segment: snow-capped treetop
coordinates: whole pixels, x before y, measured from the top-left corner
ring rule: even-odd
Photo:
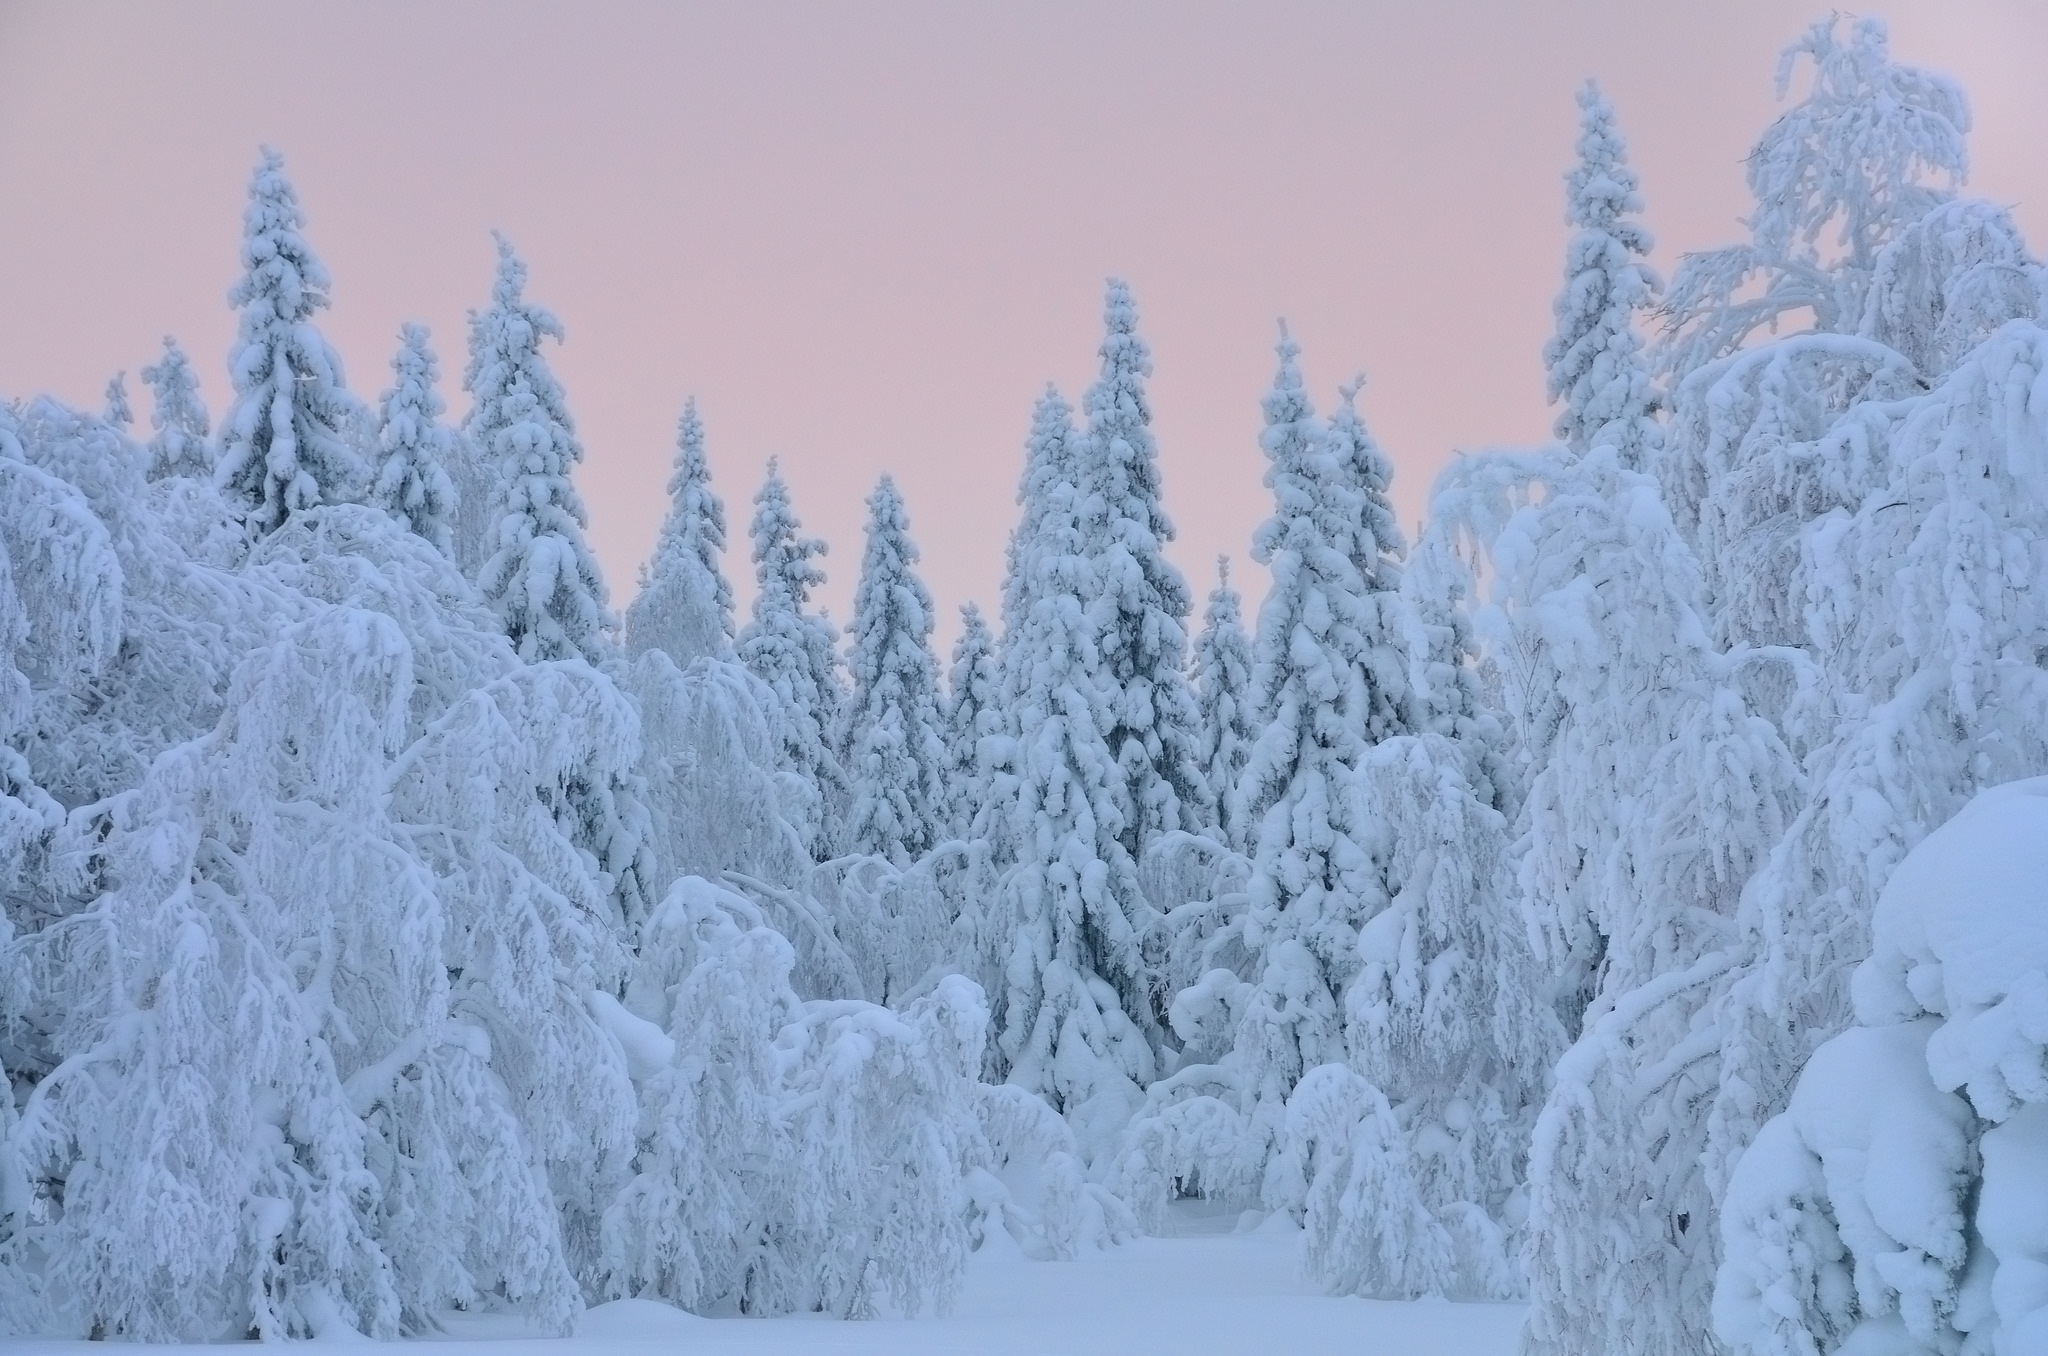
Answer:
[[[627,646],[636,655],[651,647],[663,648],[681,667],[698,655],[723,653],[733,636],[733,593],[719,563],[726,544],[726,523],[723,502],[710,487],[710,474],[705,454],[703,425],[693,398],[687,401],[678,423],[676,455],[668,485],[670,505],[651,559],[644,568],[640,590],[626,612]]]
[[[1612,107],[1590,79],[1577,95],[1581,116],[1577,163],[1567,175],[1567,223],[1575,232],[1567,247],[1564,287],[1553,304],[1557,327],[1544,349],[1549,400],[1565,402],[1553,428],[1557,437],[1578,454],[1603,441],[1616,447],[1626,465],[1641,469],[1659,434],[1650,414],[1657,402],[1632,318],[1653,301],[1659,282],[1644,261],[1654,244],[1651,235],[1635,217],[1643,206]]]
[[[1207,815],[1208,789],[1198,763],[1198,716],[1186,682],[1186,622],[1192,602],[1184,579],[1163,553],[1175,530],[1164,511],[1156,443],[1143,381],[1152,372],[1148,347],[1137,333],[1137,311],[1127,283],[1113,278],[1107,285],[1100,375],[1083,400],[1089,421],[1087,455],[1102,502],[1100,519],[1090,508],[1087,552],[1095,562],[1101,607],[1114,610],[1099,639],[1104,672],[1120,697],[1105,735],[1120,769],[1126,803],[1125,847],[1134,857],[1161,832],[1196,827]]]
[[[663,537],[693,551],[714,582],[716,603],[724,631],[731,635],[733,600],[731,587],[719,568],[719,557],[726,545],[726,523],[723,502],[710,486],[710,473],[704,447],[704,428],[693,397],[687,401],[678,423],[677,455],[668,486],[671,502],[670,518]]]
[[[134,422],[125,380],[125,370],[114,374],[109,380],[105,389],[105,404],[103,418],[106,423],[125,431]]]
[[[1754,331],[1802,309],[1812,313],[1816,330],[1839,333],[1853,331],[1861,319],[1873,269],[1884,246],[1938,204],[1951,200],[1967,173],[1968,104],[1959,86],[1934,72],[1892,63],[1885,23],[1875,18],[1852,19],[1844,38],[1839,15],[1820,21],[1782,53],[1777,76],[1777,96],[1784,99],[1803,57],[1814,68],[1810,91],[1768,128],[1749,155],[1747,177],[1755,202],[1750,243],[1687,257],[1674,277],[1664,310],[1667,341],[1659,355],[1661,363],[1680,375],[1735,349]],[[1737,301],[1737,294],[1760,274],[1762,293]]]
[[[410,322],[401,327],[401,347],[392,360],[394,384],[382,397],[378,433],[379,465],[372,492],[374,502],[453,559],[451,527],[455,511],[455,492],[445,466],[452,434],[437,421],[446,407],[437,391],[438,363],[429,343],[429,333],[425,326]]]
[[[143,368],[140,375],[151,391],[153,402],[151,424],[156,433],[151,442],[150,479],[176,475],[210,478],[213,470],[207,440],[211,422],[198,393],[198,382],[186,355],[172,336],[163,339],[164,353],[158,363]]]
[[[491,308],[471,316],[470,359],[464,383],[474,399],[464,430],[481,455],[495,460],[504,479],[502,509],[477,580],[479,590],[496,608],[520,655],[530,661],[580,655],[596,663],[606,655],[613,619],[607,609],[607,591],[595,557],[584,536],[588,516],[570,475],[583,455],[560,386],[539,351],[542,338],[562,339],[563,329],[553,314],[523,299],[526,268],[503,235],[497,237],[499,260]]]
[[[1258,731],[1251,705],[1252,644],[1242,625],[1241,597],[1231,584],[1229,556],[1220,554],[1217,561],[1218,582],[1207,601],[1203,626],[1193,646],[1194,685],[1201,717],[1202,763],[1225,842],[1241,852],[1248,848],[1248,835],[1239,815],[1233,792]]]
[[[229,357],[235,399],[223,421],[217,479],[225,491],[245,505],[249,522],[265,533],[278,527],[291,512],[346,497],[363,473],[343,433],[355,415],[354,403],[345,392],[341,360],[310,322],[328,303],[329,277],[300,234],[305,220],[279,154],[266,148],[251,179],[242,246],[243,274],[227,297],[240,313],[238,337]]]
[[[1361,516],[1350,553],[1368,592],[1398,589],[1405,541],[1389,496],[1394,466],[1357,413],[1356,398],[1366,383],[1362,374],[1339,389],[1339,402],[1328,423],[1329,453],[1361,498]]]
[[[891,477],[884,475],[869,497],[865,547],[850,629],[852,694],[842,713],[838,742],[853,791],[847,849],[906,862],[923,854],[944,835],[945,741],[938,710],[936,664],[929,641],[933,623],[931,598],[914,570],[920,554],[911,538],[905,504]]]

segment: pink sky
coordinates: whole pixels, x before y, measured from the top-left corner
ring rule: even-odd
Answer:
[[[213,414],[223,412],[240,212],[258,143],[283,150],[335,289],[323,326],[364,399],[382,392],[401,320],[431,324],[456,415],[466,311],[487,296],[493,227],[507,231],[532,266],[530,294],[563,316],[569,342],[553,352],[589,455],[579,478],[617,606],[625,603],[660,516],[675,417],[685,394],[698,396],[736,541],[727,569],[749,597],[744,529],[765,459],[779,453],[807,527],[832,541],[826,601],[843,621],[859,557],[862,497],[885,469],[903,484],[947,639],[958,601],[993,602],[1031,400],[1049,378],[1076,400],[1094,372],[1102,277],[1129,277],[1155,354],[1154,406],[1179,562],[1200,598],[1219,550],[1238,557],[1267,504],[1255,438],[1277,316],[1292,322],[1321,405],[1355,371],[1371,375],[1362,409],[1399,467],[1395,498],[1412,525],[1432,476],[1453,449],[1535,442],[1548,432],[1539,361],[1563,246],[1560,176],[1571,156],[1578,82],[1601,79],[1629,137],[1665,270],[1680,251],[1732,242],[1747,204],[1741,158],[1770,117],[1775,53],[1818,15],[1820,0],[1437,0],[1415,3],[426,4],[378,0],[162,4],[0,3],[0,392],[96,404],[107,375],[124,368],[146,423],[137,372],[171,331],[193,352]],[[2039,0],[1918,0],[1886,6],[1896,56],[1961,78],[1976,109],[1973,191],[2016,207],[2037,248],[2048,241],[2048,5]]]

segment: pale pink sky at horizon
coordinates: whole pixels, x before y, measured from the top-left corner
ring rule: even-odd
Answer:
[[[1256,435],[1280,315],[1300,339],[1320,407],[1353,372],[1371,374],[1361,409],[1399,468],[1394,493],[1407,525],[1452,449],[1531,444],[1548,435],[1539,358],[1562,262],[1561,175],[1571,160],[1577,85],[1596,76],[1618,108],[1667,272],[1679,252],[1733,242],[1747,204],[1741,158],[1772,116],[1775,54],[1822,12],[1819,0],[1215,4],[1183,0],[1010,4],[556,4],[198,0],[180,6],[0,0],[0,393],[97,405],[107,376],[124,368],[144,427],[148,403],[136,373],[175,332],[195,358],[210,411],[223,413],[241,206],[259,142],[283,150],[336,301],[320,322],[366,401],[383,391],[402,320],[432,325],[452,417],[460,416],[465,313],[488,295],[492,228],[505,229],[532,268],[529,294],[564,318],[569,341],[551,352],[588,454],[579,478],[616,606],[624,606],[661,516],[677,409],[696,394],[733,535],[726,566],[744,600],[752,594],[744,530],[766,458],[779,453],[807,528],[832,542],[825,599],[844,621],[860,554],[864,495],[884,470],[903,486],[948,645],[960,600],[994,601],[1030,404],[1049,378],[1077,402],[1095,369],[1103,276],[1132,281],[1156,364],[1151,391],[1178,561],[1201,605],[1219,550],[1242,562],[1266,506]],[[1976,111],[1971,191],[2013,206],[2038,251],[2048,242],[2048,5],[2038,0],[1913,0],[1884,6],[1896,58],[1958,77]]]

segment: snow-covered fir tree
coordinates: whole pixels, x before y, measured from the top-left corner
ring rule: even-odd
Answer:
[[[1328,424],[1329,454],[1358,497],[1362,515],[1346,546],[1362,585],[1362,602],[1373,622],[1365,634],[1369,648],[1361,663],[1366,672],[1369,707],[1365,715],[1365,733],[1372,743],[1407,731],[1412,726],[1403,638],[1407,620],[1400,598],[1404,541],[1389,495],[1394,467],[1357,412],[1355,399],[1365,384],[1362,375],[1339,389],[1339,401]]]
[[[446,406],[437,392],[438,366],[425,326],[409,323],[400,328],[401,347],[392,362],[394,384],[383,396],[378,423],[378,464],[372,492],[373,501],[453,560],[452,524],[455,512],[454,489],[445,467],[452,435],[438,421]]]
[[[1252,648],[1241,621],[1241,597],[1230,582],[1229,557],[1218,556],[1218,582],[1208,599],[1202,627],[1193,648],[1193,680],[1201,718],[1201,754],[1212,803],[1216,806],[1217,824],[1226,844],[1240,852],[1249,848],[1249,836],[1239,816],[1236,786],[1258,732],[1251,702]]]
[[[625,614],[626,645],[633,654],[660,647],[681,667],[700,655],[718,655],[726,652],[733,638],[733,594],[719,561],[727,543],[724,504],[710,486],[710,473],[705,454],[704,428],[693,398],[689,400],[678,421],[675,459],[668,484],[670,506],[637,593]]]
[[[803,536],[785,484],[772,458],[756,501],[750,532],[757,585],[750,620],[737,639],[737,657],[776,694],[781,710],[786,759],[809,790],[801,822],[810,851],[821,862],[840,853],[847,783],[831,738],[838,729],[842,692],[834,628],[826,619],[807,610],[812,590],[825,580],[815,560],[827,549],[820,539]]]
[[[133,416],[126,385],[126,371],[121,371],[110,378],[105,389],[104,411],[102,417],[106,423],[125,432],[133,423]]]
[[[1579,91],[1580,125],[1576,164],[1566,177],[1566,223],[1574,232],[1567,247],[1565,285],[1553,305],[1555,328],[1543,351],[1549,400],[1563,402],[1553,433],[1576,453],[1601,444],[1615,447],[1628,467],[1645,470],[1661,443],[1661,429],[1652,416],[1658,401],[1644,360],[1634,318],[1654,301],[1658,281],[1644,261],[1654,244],[1650,232],[1634,217],[1644,209],[1612,107],[1593,81]]]
[[[473,316],[465,386],[474,402],[463,429],[478,454],[493,460],[503,483],[496,519],[476,581],[524,659],[546,660],[578,655],[596,664],[609,652],[612,623],[603,576],[585,536],[587,513],[570,477],[583,455],[559,384],[540,353],[543,338],[562,339],[563,329],[553,314],[524,300],[526,267],[501,235],[491,307]]]
[[[947,752],[946,797],[953,835],[964,838],[971,833],[989,796],[989,777],[982,751],[982,740],[1002,734],[1001,679],[996,642],[977,604],[970,602],[961,606],[961,631],[952,653],[945,698]]]
[[[946,740],[939,710],[936,661],[929,645],[933,621],[931,599],[915,569],[919,552],[910,537],[906,506],[891,477],[884,475],[869,497],[866,542],[849,631],[851,692],[840,712],[837,741],[851,793],[846,829],[846,849],[907,864],[945,836]]]
[[[266,149],[251,179],[242,245],[243,274],[228,295],[239,314],[238,335],[229,359],[234,399],[222,422],[216,477],[224,490],[244,507],[249,524],[259,532],[274,531],[292,512],[349,498],[358,489],[365,472],[345,433],[357,417],[355,403],[345,390],[340,358],[312,325],[312,318],[329,304],[330,278],[301,235],[304,217],[279,154]]]
[[[165,335],[163,356],[157,363],[144,367],[140,373],[153,398],[150,479],[181,476],[211,480],[213,468],[208,442],[210,419],[198,393],[198,380],[184,352],[173,337]]]
[[[1113,690],[1112,724],[1104,731],[1119,770],[1124,809],[1121,837],[1127,851],[1136,858],[1163,832],[1201,827],[1213,813],[1199,759],[1199,719],[1186,677],[1186,624],[1192,604],[1184,579],[1163,553],[1175,530],[1164,509],[1158,454],[1144,382],[1151,373],[1150,350],[1137,332],[1137,310],[1127,283],[1112,278],[1106,288],[1100,374],[1082,402],[1088,420],[1085,451],[1107,511],[1086,549],[1094,564],[1100,607],[1111,610],[1098,642],[1103,670]]]

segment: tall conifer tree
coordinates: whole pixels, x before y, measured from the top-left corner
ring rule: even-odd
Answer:
[[[930,596],[915,571],[919,552],[910,537],[905,504],[891,477],[884,475],[870,496],[865,548],[850,629],[852,693],[842,712],[839,742],[852,793],[847,848],[905,863],[923,854],[943,836],[946,752],[938,705],[936,662],[929,644],[933,621]]]
[[[649,648],[662,648],[682,667],[698,656],[725,653],[733,635],[733,594],[719,562],[727,541],[723,500],[711,489],[702,422],[693,399],[687,402],[678,423],[675,461],[668,484],[670,506],[637,596],[625,612],[627,648],[637,654]]]
[[[300,235],[305,220],[279,154],[266,148],[251,179],[242,246],[243,274],[228,295],[240,316],[238,336],[229,358],[235,399],[223,421],[217,478],[225,490],[245,508],[248,521],[260,532],[275,531],[292,512],[346,497],[363,472],[343,433],[354,416],[339,357],[310,322],[328,303],[329,276]]]
[[[583,455],[559,384],[541,354],[541,340],[564,336],[555,315],[524,300],[526,267],[503,236],[498,237],[498,270],[489,309],[472,315],[470,359],[465,382],[474,402],[464,430],[478,454],[493,461],[502,477],[503,495],[477,581],[522,657],[532,661],[579,655],[595,663],[606,656],[612,619],[598,562],[585,537],[587,514],[570,476]]]

